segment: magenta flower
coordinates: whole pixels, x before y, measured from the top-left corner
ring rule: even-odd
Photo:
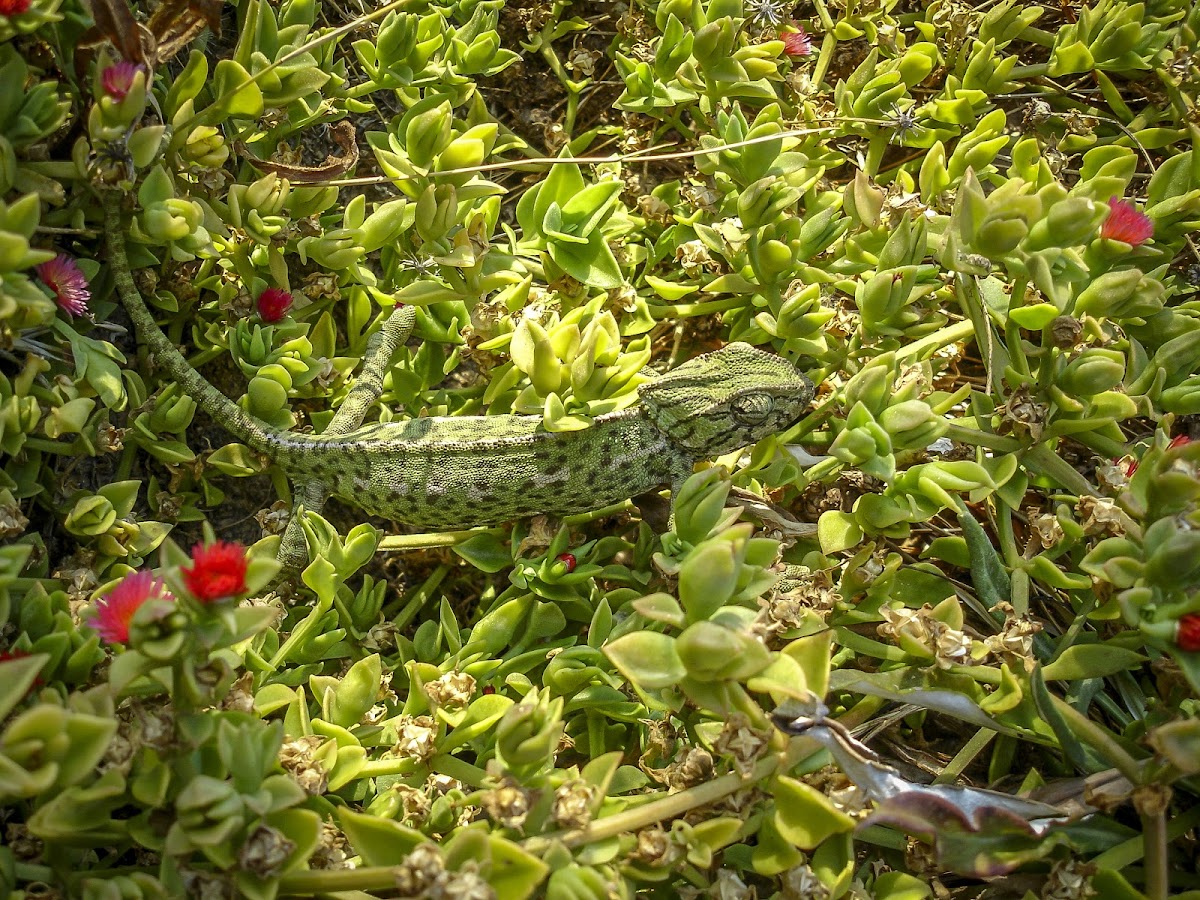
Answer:
[[[107,95],[118,102],[124,100],[132,88],[136,74],[141,70],[142,66],[128,61],[123,60],[105,68],[101,74],[101,86]]]
[[[779,37],[783,41],[785,54],[791,57],[809,56],[812,52],[812,39],[801,24],[793,22],[794,31],[781,31]]]
[[[266,323],[271,324],[278,322],[287,314],[293,303],[293,298],[291,294],[279,288],[267,288],[257,298],[257,307],[260,318]]]
[[[137,610],[148,601],[158,599],[173,601],[173,596],[167,591],[163,582],[145,570],[127,574],[121,582],[98,601],[94,609],[92,625],[100,634],[104,641],[111,644],[128,642],[130,623]]]
[[[1109,200],[1109,215],[1102,224],[1099,237],[1124,242],[1132,246],[1142,245],[1153,236],[1154,227],[1150,218],[1138,210],[1133,204],[1119,198],[1114,197]]]
[[[36,271],[41,281],[49,287],[54,294],[58,306],[72,318],[88,314],[91,295],[87,280],[73,258],[60,253],[57,257],[36,267]]]

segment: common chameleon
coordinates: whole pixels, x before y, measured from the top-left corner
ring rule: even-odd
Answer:
[[[541,430],[542,417],[515,415],[430,417],[363,425],[362,418],[381,393],[383,377],[391,357],[411,329],[412,309],[398,309],[387,323],[355,385],[329,428],[320,435],[276,430],[249,415],[197,373],[156,324],[132,278],[123,238],[118,200],[106,199],[106,225],[117,289],[142,341],[148,345],[155,361],[223,428],[279,465],[297,484],[297,504],[317,510],[330,494],[370,514],[415,526],[443,529],[492,524],[534,514],[562,515],[596,509],[666,485],[677,487],[698,462],[752,444],[795,423],[809,406],[814,386],[785,359],[739,342],[697,357],[638,388],[638,405],[599,416],[584,430],[556,433]],[[280,553],[294,558],[302,546],[297,529]]]

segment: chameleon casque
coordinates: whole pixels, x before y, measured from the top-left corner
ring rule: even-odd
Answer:
[[[443,529],[492,524],[534,514],[562,515],[596,509],[666,485],[676,486],[693,471],[695,463],[754,443],[797,422],[813,398],[813,384],[784,359],[739,342],[695,358],[640,388],[638,405],[599,417],[585,430],[557,433],[540,430],[541,417],[511,415],[434,417],[361,425],[366,410],[378,399],[389,359],[412,327],[412,310],[398,310],[384,329],[389,334],[373,350],[333,424],[321,435],[277,431],[252,417],[200,376],[158,327],[132,279],[124,244],[118,199],[106,200],[106,225],[118,293],[153,358],[224,429],[280,466],[297,485],[297,501],[316,510],[330,494],[368,513],[413,526]]]

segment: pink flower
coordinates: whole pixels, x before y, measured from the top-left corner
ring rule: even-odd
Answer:
[[[257,300],[257,307],[260,318],[266,323],[271,324],[278,322],[287,314],[293,303],[293,298],[291,294],[279,288],[268,288],[261,293]]]
[[[174,600],[162,581],[145,570],[127,574],[119,584],[100,599],[95,605],[92,624],[106,643],[128,643],[130,622],[139,608],[148,601],[156,599]]]
[[[0,16],[10,17],[27,12],[31,4],[31,0],[0,0]]]
[[[71,317],[85,316],[89,311],[88,306],[91,296],[87,280],[74,259],[64,254],[59,254],[55,258],[36,267],[37,274],[41,281],[49,287],[54,294],[58,306]]]
[[[193,567],[181,569],[185,583],[191,594],[201,603],[208,603],[247,592],[246,577],[248,566],[244,548],[236,542],[218,541],[208,546],[197,544],[192,551]]]
[[[1099,237],[1124,242],[1132,246],[1142,245],[1153,236],[1154,227],[1149,217],[1138,211],[1132,203],[1114,197],[1109,200],[1109,215],[1102,224]]]
[[[132,88],[135,77],[142,68],[140,65],[123,60],[105,68],[101,74],[101,86],[107,95],[118,102],[124,100]]]
[[[779,37],[783,41],[785,54],[791,57],[807,56],[812,53],[812,39],[801,24],[793,22],[794,31],[781,31]]]

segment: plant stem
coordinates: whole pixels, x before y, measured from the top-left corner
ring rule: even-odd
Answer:
[[[1051,698],[1056,710],[1066,721],[1074,735],[1095,749],[1099,754],[1116,768],[1132,783],[1139,784],[1142,780],[1142,766],[1127,753],[1106,729],[1089,719],[1064,700],[1051,694]]]
[[[729,299],[705,301],[695,303],[658,306],[650,306],[649,311],[654,318],[659,319],[690,318],[739,308],[747,304],[745,298],[737,297]]]
[[[1165,812],[1161,810],[1154,813],[1142,813],[1141,820],[1143,829],[1144,891],[1149,900],[1167,900],[1169,894],[1168,843]]]
[[[536,855],[545,851],[558,840],[569,847],[591,844],[624,833],[636,831],[662,821],[676,818],[690,811],[716,802],[743,788],[765,780],[778,771],[786,772],[801,760],[819,750],[819,746],[810,738],[796,737],[791,740],[786,751],[762,759],[747,777],[732,773],[640,806],[595,821],[583,829],[529,838],[521,845],[525,851]]]
[[[489,533],[499,535],[504,533],[504,529],[494,528],[483,528],[409,535],[390,535],[383,538],[378,545],[377,551],[401,552],[442,547],[451,547],[462,543],[477,535]]]

